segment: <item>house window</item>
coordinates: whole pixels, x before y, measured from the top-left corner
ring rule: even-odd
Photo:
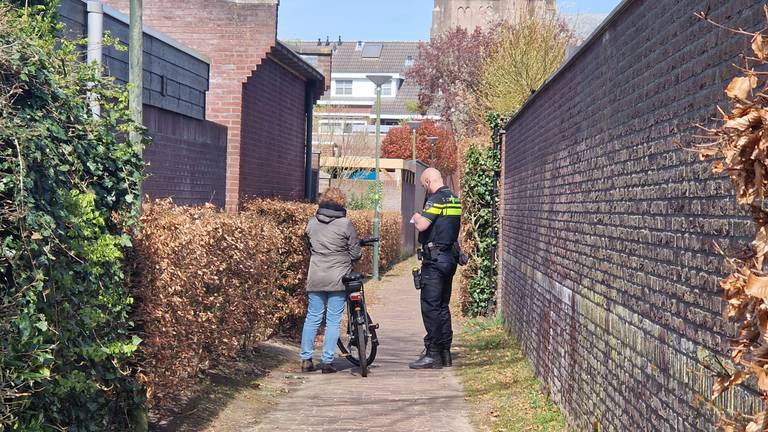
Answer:
[[[343,125],[342,123],[338,122],[328,122],[326,123],[321,123],[320,126],[320,131],[321,133],[325,133],[332,134],[341,132]]]
[[[391,96],[392,94],[392,80],[388,82],[383,84],[381,88],[381,92],[382,96]]]
[[[353,80],[336,80],[336,95],[352,95],[352,86]]]

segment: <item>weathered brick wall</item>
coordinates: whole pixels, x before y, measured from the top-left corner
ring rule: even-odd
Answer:
[[[142,194],[154,199],[171,197],[177,204],[188,205],[196,205],[209,202],[223,208],[226,179],[227,135],[226,127],[208,121],[195,119],[153,107],[144,105],[144,124],[153,140],[152,144],[144,150],[144,158],[147,164],[146,172],[148,176],[142,186]]]
[[[240,183],[240,193],[242,197],[278,197],[286,199],[300,199],[304,197],[305,133],[306,129],[305,100],[305,81],[295,75],[270,58],[265,58],[244,86],[243,99],[243,130],[241,154]]]
[[[750,0],[707,1],[699,0],[638,0],[628,3],[602,34],[557,75],[514,119],[507,130],[504,157],[502,274],[500,302],[507,324],[520,339],[540,378],[566,413],[573,430],[640,431],[714,431],[718,416],[701,401],[711,396],[712,379],[699,359],[702,353],[724,354],[733,327],[724,321],[718,281],[727,271],[723,258],[716,253],[712,243],[746,242],[755,228],[733,202],[731,185],[723,178],[710,175],[706,165],[678,147],[692,145],[695,123],[710,123],[718,104],[725,105],[724,87],[736,72],[731,64],[738,61],[737,53],[748,48],[748,40],[726,33],[696,19],[692,14],[709,8],[712,19],[733,26],[754,29],[764,26],[763,3]],[[760,404],[747,390],[741,389],[717,399],[718,405],[744,411],[755,410]]]
[[[223,0],[144,0],[144,19],[146,24],[207,55],[211,59],[210,86],[206,101],[206,119],[228,127],[227,208],[232,211],[238,208],[240,193],[239,185],[241,148],[243,85],[276,42],[277,0],[251,0],[245,1]],[[129,0],[105,0],[106,3],[127,13],[129,7]]]

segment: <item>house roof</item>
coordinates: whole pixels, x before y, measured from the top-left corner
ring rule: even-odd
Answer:
[[[322,52],[330,49],[333,54],[333,73],[377,73],[404,74],[409,67],[406,62],[409,56],[413,59],[417,58],[421,42],[415,41],[343,41],[339,42],[307,41],[281,41],[299,53],[312,52]],[[379,51],[373,48],[377,45],[381,47],[379,55],[374,57],[364,57],[370,50],[373,55]]]
[[[419,53],[420,42],[404,42],[372,41],[356,42],[344,42],[337,46],[333,56],[334,72],[341,73],[382,73],[403,74],[411,67],[405,63],[408,58],[415,60]],[[374,56],[363,56],[370,51]],[[379,56],[375,55],[379,47],[381,48]]]
[[[422,42],[414,41],[343,41],[339,42],[311,41],[282,41],[297,52],[306,52],[332,50],[332,74],[395,74],[405,77],[411,66],[417,59]],[[399,87],[394,98],[382,97],[382,116],[407,116],[412,114],[406,107],[406,102],[418,102],[419,88],[414,82],[406,78],[398,83]],[[349,102],[369,102],[373,113],[374,107],[374,99],[369,97],[335,96],[326,93],[321,100],[328,102],[340,101]],[[431,117],[438,114],[434,112],[428,112]]]
[[[268,54],[273,57],[286,67],[309,82],[315,82],[315,98],[317,99],[323,93],[325,84],[325,77],[323,73],[309,63],[282,42],[278,41]]]

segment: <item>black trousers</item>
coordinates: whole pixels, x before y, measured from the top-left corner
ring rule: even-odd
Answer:
[[[421,270],[421,309],[422,317],[427,334],[424,339],[425,345],[428,349],[437,350],[450,349],[453,335],[449,305],[451,296],[453,277],[456,271],[457,262],[451,253],[441,253],[430,260],[424,259]]]

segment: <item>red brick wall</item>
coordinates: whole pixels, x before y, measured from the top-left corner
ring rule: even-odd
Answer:
[[[243,85],[276,41],[277,4],[266,0],[262,3],[236,3],[226,0],[144,0],[144,19],[147,24],[211,58],[211,72],[210,89],[207,95],[206,118],[228,127],[228,150],[226,200],[228,210],[236,210],[240,196],[239,186],[240,170]],[[105,0],[106,3],[126,13],[129,8],[129,0]]]
[[[154,198],[173,198],[174,202],[185,205],[194,205],[210,202],[224,207],[224,201],[227,148],[227,131],[225,127],[208,121],[194,119],[187,116],[144,105],[144,124],[153,140],[152,144],[145,149],[144,158],[148,165],[146,169],[147,177],[142,186],[142,194]]]
[[[242,198],[273,196],[286,199],[302,199],[304,194],[305,134],[306,127],[305,104],[305,81],[284,68],[270,58],[265,58],[244,86],[243,99],[243,117],[240,177],[240,194]]]

